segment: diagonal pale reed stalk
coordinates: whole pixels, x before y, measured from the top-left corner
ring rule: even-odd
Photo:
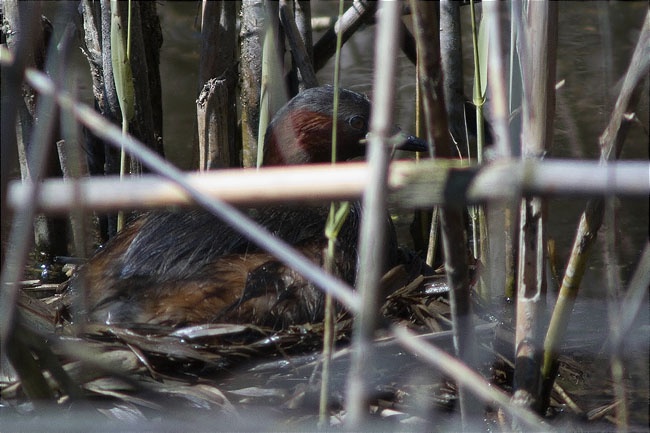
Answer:
[[[395,325],[390,329],[399,344],[406,348],[412,353],[421,357],[422,361],[433,366],[453,379],[461,386],[469,391],[486,404],[496,405],[519,423],[523,428],[518,431],[551,432],[555,431],[552,426],[544,422],[542,418],[530,409],[511,404],[509,396],[503,391],[494,386],[484,378],[479,373],[445,351],[432,344],[418,340],[417,336],[405,327]],[[465,431],[473,431],[477,426],[473,423],[472,430]]]

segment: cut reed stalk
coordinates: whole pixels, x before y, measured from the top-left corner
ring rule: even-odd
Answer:
[[[539,196],[522,200],[520,215],[519,260],[517,287],[514,386],[513,403],[539,410],[541,388],[540,371],[542,355],[542,333],[544,318],[542,314],[546,290],[545,265],[545,244],[546,205]],[[524,94],[522,110],[523,119],[522,140],[522,155],[524,159],[541,158],[546,150],[551,149],[555,103],[555,81],[558,9],[556,3],[530,1],[526,10],[514,18],[518,20],[517,44],[522,70]]]

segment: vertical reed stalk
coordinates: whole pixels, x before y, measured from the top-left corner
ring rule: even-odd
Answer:
[[[440,2],[440,38],[441,66],[443,73],[444,100],[448,118],[452,120],[448,124],[450,134],[457,140],[456,147],[465,148],[466,137],[464,121],[464,106],[465,102],[464,93],[462,44],[460,14],[460,2],[444,0]],[[427,247],[426,264],[434,266],[436,251],[442,251],[438,249],[440,222],[440,209],[436,205],[431,214]],[[435,157],[452,158],[454,153],[452,143],[445,146],[437,145]],[[423,212],[419,211],[416,221],[428,221]],[[418,75],[417,82],[418,101],[422,98],[418,95],[421,92]],[[418,106],[418,114],[421,109],[421,102]],[[421,137],[421,133],[419,129],[416,133]]]
[[[334,304],[331,294],[327,293],[325,296],[324,319],[323,327],[324,327],[323,335],[322,366],[321,383],[319,399],[319,413],[318,426],[322,429],[328,427],[329,419],[328,407],[329,405],[329,389],[331,366],[330,368],[334,343],[335,339]],[[334,273],[334,259],[335,242],[333,238],[328,240],[327,250],[324,255],[324,267],[327,272]]]
[[[518,279],[515,348],[515,370],[513,403],[538,409],[540,404],[540,364],[542,355],[541,332],[544,318],[542,314],[546,290],[545,267],[545,205],[541,198],[535,197],[522,200],[520,215],[519,266]],[[557,4],[551,2],[531,1],[519,17],[517,41],[522,70],[524,92],[523,109],[522,154],[524,158],[539,158],[551,147],[553,130],[557,31]]]
[[[435,156],[441,158],[452,158],[460,156],[455,148],[467,149],[467,130],[465,119],[465,98],[463,64],[463,56],[461,28],[461,6],[460,2],[449,0],[441,0],[440,5],[440,43],[441,61],[445,106],[447,114],[449,131],[456,143],[450,143],[448,148],[437,147]]]
[[[496,158],[507,159],[512,157],[510,138],[508,128],[508,90],[506,86],[506,81],[501,34],[499,2],[485,2],[483,6],[489,34],[488,69],[488,74],[490,81],[493,129],[496,137],[500,137],[494,143]],[[486,264],[489,269],[489,279],[491,290],[491,301],[496,298],[497,290],[506,287],[506,269],[507,257],[512,257],[512,249],[507,244],[507,237],[513,234],[509,233],[506,224],[508,208],[513,206],[508,203],[491,202],[489,212],[488,220],[490,239],[490,249],[491,253],[486,259]]]
[[[446,205],[441,210],[440,215],[447,279],[450,289],[450,301],[452,318],[454,325],[454,344],[457,356],[472,368],[474,364],[474,336],[472,322],[469,272],[466,253],[467,243],[462,207]],[[436,3],[410,1],[414,19],[414,27],[418,53],[418,73],[423,96],[426,120],[428,141],[435,144],[436,149],[451,149],[451,139],[449,135],[447,115],[444,103],[443,81],[440,75],[439,12]],[[459,397],[463,430],[468,430],[472,420],[483,410],[461,384],[459,390]]]
[[[647,242],[640,260],[623,298],[616,288],[609,283],[610,295],[608,310],[610,329],[608,341],[611,352],[611,363],[610,368],[616,401],[616,424],[619,432],[629,431],[630,406],[628,402],[628,393],[625,386],[625,379],[633,374],[629,369],[626,376],[623,353],[624,349],[625,336],[636,331],[633,327],[638,321],[638,316],[641,309],[648,307],[648,286],[650,282],[650,242]],[[616,269],[610,265],[611,271],[608,279],[616,280]],[[615,236],[614,225],[610,225],[611,237]],[[611,247],[612,242],[608,242]]]
[[[89,177],[88,163],[81,146],[81,130],[76,119],[68,114],[61,113],[61,128],[64,139],[56,142],[63,178],[71,181],[76,190],[75,197],[80,196],[78,179]],[[79,207],[75,207],[70,210],[70,223],[74,248],[74,253],[77,257],[86,258],[90,256],[98,243],[100,233],[97,219],[88,217],[89,213]],[[66,28],[66,32],[59,45],[61,46],[60,55],[65,56],[71,52],[71,47],[75,30],[74,26],[71,22]],[[78,81],[77,71],[66,71],[63,83],[66,89],[74,95]],[[91,219],[91,224],[86,223]]]
[[[133,118],[135,114],[135,91],[133,83],[133,76],[130,63],[131,55],[131,0],[128,1],[127,6],[128,9],[126,25],[126,35],[124,35],[124,22],[118,1],[116,0],[111,0],[110,4],[111,14],[111,59],[114,81],[121,113],[122,132],[125,136],[128,133],[129,123]],[[119,171],[120,179],[124,178],[127,168],[127,156],[123,146],[120,151],[120,166]],[[121,231],[124,226],[124,212],[119,210],[117,220],[117,232]]]
[[[617,432],[627,432],[629,428],[629,408],[627,394],[624,379],[623,347],[619,316],[622,285],[619,273],[619,263],[617,258],[616,249],[617,238],[616,233],[616,221],[614,195],[608,194],[605,204],[605,219],[607,226],[605,237],[605,270],[608,294],[607,299],[608,314],[610,333],[610,368],[613,390],[617,405],[616,410]]]
[[[232,2],[211,2],[203,1],[201,12],[201,49],[200,53],[197,107],[199,170],[240,166],[239,150],[235,140],[235,130],[237,126],[236,111],[236,61],[235,57],[236,45],[236,4]]]
[[[328,419],[330,363],[335,339],[335,323],[334,319],[335,313],[334,303],[331,294],[326,294],[324,317],[323,360],[319,407],[319,428],[327,427]],[[326,271],[333,274],[334,270],[336,240],[341,227],[349,214],[349,203],[341,203],[337,211],[337,204],[332,201],[325,229],[325,234],[328,240],[325,265]],[[338,32],[337,37],[334,68],[334,76],[333,119],[338,119],[339,96],[340,60],[342,40],[342,33]],[[332,132],[331,141],[332,145],[331,158],[332,166],[337,162],[337,138],[338,122],[334,121],[332,125]],[[339,0],[338,20],[342,18],[344,10],[344,1]]]
[[[318,86],[318,82],[313,67],[310,54],[310,49],[307,48],[306,43],[302,36],[294,19],[293,11],[287,0],[280,0],[280,20],[281,24],[290,46],[293,60],[292,74],[295,78],[294,83],[298,89],[291,90],[301,91],[301,89],[309,88]]]
[[[478,32],[476,23],[474,1],[470,0],[472,31],[474,66],[474,89],[473,102],[476,108],[476,152],[478,164],[483,164],[483,152],[485,137],[485,130],[483,110],[487,85],[487,76],[483,77],[481,71],[487,69],[480,61],[487,62],[486,57],[488,53],[484,52],[487,48],[487,44],[481,46],[482,50],[479,52]],[[472,221],[474,256],[480,263],[486,263],[489,252],[489,242],[487,230],[486,211],[486,205],[470,206],[470,215],[472,215]],[[480,266],[481,271],[478,278],[477,291],[481,299],[486,303],[491,298],[488,285],[489,279],[489,268],[485,266]],[[485,32],[486,22],[482,19],[481,31]]]
[[[19,65],[17,71],[30,66],[44,71],[49,53],[55,54],[47,45],[48,40],[53,39],[53,30],[51,22],[42,16],[42,1],[22,2],[8,0],[2,3],[3,13],[2,31],[6,39],[6,46],[17,56]],[[16,110],[17,123],[2,125],[12,130],[10,141],[13,145],[9,153],[2,152],[2,162],[11,163],[15,160],[9,157],[17,151],[21,177],[24,181],[32,182],[38,168],[32,166],[32,161],[28,158],[33,131],[40,119],[36,116],[38,97],[31,87],[23,83],[22,77],[15,77],[17,89],[20,93],[19,97],[9,100],[13,107],[6,107],[6,111],[11,117]],[[37,214],[33,222],[35,247],[37,251],[45,253],[50,256],[67,254],[67,227],[64,219]],[[60,176],[59,163],[54,152],[50,152],[46,165],[44,176]],[[48,145],[54,146],[58,133],[55,126],[53,138],[49,138]],[[3,93],[3,99],[12,94],[7,91],[7,96]],[[3,92],[13,84],[3,87]],[[2,171],[6,175],[12,171]],[[7,235],[6,231],[4,241]]]
[[[260,93],[260,103],[258,133],[257,142],[257,156],[256,165],[258,168],[263,164],[264,144],[264,134],[271,119],[273,114],[287,101],[287,95],[284,84],[280,89],[273,89],[270,83],[284,83],[283,70],[283,51],[280,35],[277,4],[271,3],[266,4],[267,10],[267,19],[262,54],[261,84]]]
[[[260,123],[260,91],[262,72],[262,49],[266,19],[264,6],[262,0],[243,0],[241,5],[240,22],[240,33],[239,37],[241,50],[240,57],[240,90],[242,141],[242,162],[244,167],[256,167],[257,151],[259,132],[258,128]]]
[[[370,136],[368,145],[369,185],[363,196],[363,213],[360,234],[360,262],[357,285],[362,300],[359,313],[354,323],[352,364],[348,378],[347,401],[348,415],[348,428],[359,429],[366,417],[368,409],[369,381],[374,362],[372,339],[375,331],[378,308],[378,288],[383,266],[386,231],[385,223],[386,195],[386,184],[388,161],[387,144],[393,121],[394,82],[397,52],[399,48],[398,38],[401,3],[383,0],[380,5],[381,11],[376,31],[374,86],[374,109],[371,115],[370,128]]]
[[[519,221],[519,203],[513,203],[505,209],[504,221],[505,225],[505,248],[506,252],[505,261],[505,288],[504,292],[506,300],[514,300],[516,296],[517,278],[518,239]],[[520,60],[517,54],[517,36],[521,27],[521,2],[510,2],[510,9],[511,24],[510,29],[509,75],[508,102],[508,113],[515,113],[521,106],[523,93]],[[522,126],[521,115],[514,115],[510,121],[508,135],[511,142],[511,157],[520,157],[522,151],[521,138]]]

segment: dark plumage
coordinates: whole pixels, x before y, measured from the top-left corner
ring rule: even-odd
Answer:
[[[308,281],[204,210],[150,212],[137,219],[113,239],[87,263],[71,281],[72,290],[78,294],[85,287],[85,316],[92,321],[129,324],[161,324],[174,326],[215,322],[251,323],[276,327],[320,320],[323,314],[323,294]],[[265,165],[276,165],[330,161],[333,88],[327,86],[304,91],[281,109],[270,124],[265,137]],[[330,207],[282,207],[247,210],[251,217],[274,234],[294,246],[316,263],[322,265],[324,249],[327,243],[323,232]],[[339,123],[339,161],[364,155],[364,146],[358,142],[366,136],[371,104],[364,96],[343,89],[340,94]],[[338,275],[352,285],[356,277],[358,228],[361,207],[356,202],[340,233],[335,265]],[[387,265],[394,264],[397,246],[392,226],[386,260]]]

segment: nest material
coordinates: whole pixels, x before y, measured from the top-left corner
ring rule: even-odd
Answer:
[[[211,324],[175,329],[158,326],[140,326],[122,327],[98,324],[76,325],[67,322],[61,314],[69,300],[59,293],[59,285],[24,287],[19,304],[21,315],[29,326],[48,336],[49,346],[60,362],[71,382],[65,383],[46,370],[45,376],[57,399],[57,407],[77,407],[82,400],[84,409],[108,418],[138,422],[165,419],[185,419],[190,412],[195,423],[207,413],[240,427],[257,418],[249,418],[250,411],[274,419],[277,425],[312,428],[317,421],[323,323],[295,325],[279,330],[239,324]],[[369,409],[380,420],[408,427],[431,427],[432,413],[446,413],[445,419],[452,425],[455,421],[456,388],[453,382],[430,369],[388,338],[378,338],[374,393]],[[386,321],[406,324],[451,352],[453,348],[449,307],[444,290],[439,290],[445,276],[419,277],[405,282],[403,274],[395,270],[383,280],[400,286],[387,297],[381,311]],[[343,400],[349,365],[349,350],[345,347],[350,339],[352,320],[344,311],[337,316],[336,344],[338,348],[333,357],[330,390],[330,425],[334,426],[344,417]],[[478,328],[483,373],[507,391],[512,377],[511,360],[494,352],[496,339],[509,339],[507,331],[494,332],[496,324],[485,324]],[[552,396],[552,409],[556,412],[570,410],[583,418],[606,419],[614,409],[611,396],[587,413],[564,392],[561,379]],[[27,399],[18,380],[5,373],[1,387],[2,400],[17,412],[24,410]],[[588,381],[580,375],[581,366],[563,358],[559,377],[570,379],[573,395],[579,394]]]

